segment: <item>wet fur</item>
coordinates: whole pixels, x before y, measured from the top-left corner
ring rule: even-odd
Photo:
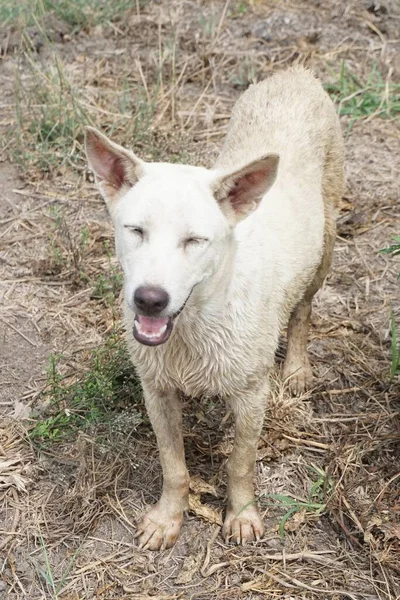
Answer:
[[[277,74],[247,90],[235,105],[224,145],[214,168],[219,172],[229,172],[269,154],[278,154],[280,159],[277,179],[256,210],[237,224],[218,269],[195,288],[167,343],[153,348],[140,345],[132,335],[134,314],[127,302],[124,310],[127,341],[131,355],[144,387],[146,403],[158,440],[164,476],[164,486],[161,500],[139,524],[138,533],[141,545],[155,549],[172,545],[179,533],[183,510],[187,507],[188,477],[184,461],[183,442],[179,430],[181,421],[179,391],[191,396],[217,395],[225,399],[233,409],[236,425],[236,438],[233,452],[228,462],[228,508],[223,535],[243,543],[261,536],[263,527],[254,502],[252,482],[257,442],[259,438],[268,391],[268,371],[273,364],[279,336],[288,322],[288,350],[283,376],[289,377],[293,391],[300,392],[309,384],[311,373],[306,351],[312,297],[321,285],[330,265],[335,235],[335,215],[343,190],[343,143],[338,119],[331,101],[320,84],[308,70],[298,67]]]

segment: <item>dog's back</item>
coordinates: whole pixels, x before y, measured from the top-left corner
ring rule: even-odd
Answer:
[[[277,153],[281,157],[278,178],[294,177],[299,185],[303,179],[308,185],[315,183],[326,169],[331,173],[329,177],[337,176],[331,187],[336,190],[331,200],[335,206],[342,192],[343,172],[343,144],[338,117],[334,109],[332,102],[320,83],[309,70],[298,66],[278,73],[259,83],[250,86],[237,102],[233,111],[226,139],[216,165],[223,168],[246,163],[268,153]]]
[[[343,141],[338,117],[332,102],[320,83],[309,70],[302,67],[292,67],[248,88],[235,105],[224,145],[216,163],[218,168],[230,168],[247,163],[269,153],[277,153],[280,158],[277,180],[255,212],[237,226],[236,232],[239,243],[239,270],[258,270],[258,279],[265,279],[265,284],[257,292],[261,297],[266,295],[277,302],[281,323],[286,325],[289,314],[311,281],[318,265],[323,262],[317,288],[321,285],[330,263],[335,231],[336,210],[343,192]]]

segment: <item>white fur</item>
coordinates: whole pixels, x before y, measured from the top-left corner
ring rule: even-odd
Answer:
[[[268,386],[268,371],[273,363],[279,336],[294,309],[310,289],[309,301],[323,279],[329,264],[334,235],[334,211],[342,191],[343,148],[337,116],[328,97],[312,74],[296,67],[249,88],[235,106],[224,146],[213,170],[170,164],[144,164],[121,148],[120,163],[130,163],[131,174],[125,179],[136,184],[131,187],[124,182],[103,190],[102,181],[110,178],[97,164],[98,153],[88,150],[88,156],[110,209],[115,226],[117,254],[123,268],[125,281],[125,325],[129,350],[144,387],[147,405],[158,437],[164,473],[164,491],[160,502],[140,529],[143,543],[154,548],[173,543],[180,525],[173,515],[184,507],[187,487],[181,442],[172,439],[179,429],[179,410],[174,398],[177,390],[191,396],[220,395],[232,405],[236,416],[237,438],[230,464],[229,504],[226,531],[240,540],[253,539],[246,529],[238,533],[236,521],[253,525],[254,532],[263,531],[257,515],[246,509],[244,518],[232,514],[252,498],[250,479]],[[160,286],[168,292],[171,300],[161,316],[170,316],[180,309],[189,296],[186,306],[176,320],[170,339],[164,344],[154,347],[142,346],[132,335],[135,307],[132,299],[136,288],[147,285]],[[239,215],[227,191],[238,170],[255,161],[273,155],[280,155],[277,178],[258,205],[257,197],[243,203],[245,211]],[[171,426],[167,413],[163,415],[163,403],[168,401],[177,413]],[[139,227],[146,231],[143,238],[126,226]],[[204,242],[184,244],[191,237],[208,239]],[[165,533],[173,522],[175,534]]]

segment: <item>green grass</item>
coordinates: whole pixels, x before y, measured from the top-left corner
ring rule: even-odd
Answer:
[[[325,85],[325,88],[333,100],[337,103],[339,115],[350,117],[349,131],[356,120],[377,116],[383,118],[393,118],[400,113],[400,84],[385,81],[376,65],[373,66],[369,75],[366,80],[362,80],[351,71],[344,61],[343,62],[338,80],[334,83]]]
[[[328,476],[325,471],[313,465],[311,469],[318,476],[317,480],[313,483],[310,490],[308,499],[305,501],[300,501],[287,495],[279,494],[266,494],[260,497],[260,501],[263,506],[277,507],[282,509],[286,512],[281,519],[279,526],[279,532],[282,539],[285,535],[285,525],[290,518],[297,513],[304,510],[308,513],[318,516],[324,513],[326,509],[326,498],[328,498],[333,488],[332,480]],[[274,501],[270,503],[264,501],[264,498],[269,498]]]
[[[143,4],[143,0],[118,0],[111,2],[104,0],[21,0],[4,0],[0,5],[0,21],[20,27],[23,33],[16,58],[14,96],[14,123],[0,144],[6,151],[10,159],[20,165],[24,173],[32,179],[62,175],[70,168],[82,172],[88,167],[83,150],[83,130],[85,125],[95,126],[121,144],[132,147],[147,160],[166,160],[165,144],[157,138],[157,133],[152,127],[160,98],[160,93],[167,85],[176,80],[176,51],[175,38],[163,40],[158,67],[152,74],[144,73],[143,80],[138,82],[132,71],[132,65],[127,55],[115,59],[118,67],[112,88],[107,84],[104,89],[97,80],[93,85],[89,74],[87,83],[82,74],[78,76],[67,56],[64,61],[56,54],[45,18],[49,10],[78,28],[82,26],[89,28],[93,25],[110,20],[128,8],[134,11]],[[29,36],[25,30],[27,23],[34,23],[46,48],[46,62],[33,48]],[[177,162],[182,160],[181,151],[170,159]]]
[[[123,287],[123,276],[119,267],[112,263],[112,252],[108,241],[106,241],[103,246],[106,255],[108,259],[108,267],[105,273],[98,275],[96,279],[89,278],[92,288],[91,298],[97,300],[101,300],[106,307],[113,307]]]
[[[0,21],[6,25],[19,25],[24,27],[37,24],[42,29],[42,22],[48,13],[52,13],[58,18],[70,24],[76,30],[118,20],[126,12],[144,4],[143,0],[136,4],[136,0],[16,0],[3,0],[0,4]]]
[[[390,246],[381,250],[381,253],[388,254],[392,254],[390,255],[396,256],[400,255],[400,235],[398,236],[394,236],[393,241],[394,243]],[[399,274],[399,279],[400,277],[400,272]]]
[[[83,150],[83,131],[85,124],[100,127],[104,133],[124,144],[146,153],[145,159],[159,160],[163,155],[151,126],[156,111],[159,88],[159,81],[155,84],[148,96],[135,84],[127,84],[110,96],[105,108],[111,115],[107,118],[103,113],[91,108],[91,99],[87,97],[87,91],[72,82],[65,66],[55,54],[46,69],[37,61],[31,51],[20,54],[21,69],[16,70],[14,90],[16,126],[9,129],[6,143],[11,159],[32,176],[52,176],[64,173],[67,167],[82,171],[87,165]],[[121,130],[124,136],[121,141]],[[118,138],[114,132],[118,130]]]
[[[400,374],[400,344],[397,339],[397,328],[395,318],[393,311],[391,313],[391,336],[392,340],[391,347],[391,363],[390,378],[393,379],[396,374]]]
[[[124,426],[121,414],[125,415],[131,429],[143,421],[142,413],[139,404],[141,396],[140,385],[134,374],[132,365],[124,342],[120,335],[115,333],[106,340],[103,345],[92,351],[88,357],[88,369],[75,380],[65,378],[60,374],[61,355],[51,356],[48,372],[48,386],[42,397],[42,401],[48,400],[49,404],[44,415],[40,416],[30,431],[30,439],[38,446],[45,446],[50,443],[63,441],[80,431],[95,432]]]
[[[393,379],[396,374],[400,374],[400,344],[398,341],[397,333],[397,329],[394,312],[392,310],[391,315],[391,337],[392,341],[391,348],[391,363],[390,378]],[[388,254],[395,256],[400,256],[400,236],[394,236],[393,241],[394,243],[388,247],[381,250],[381,253]],[[398,275],[398,279],[400,279],[400,272]]]
[[[29,54],[24,54],[24,60],[29,76],[22,79],[18,70],[15,81],[15,95],[16,127],[10,130],[12,145],[12,157],[17,163],[32,169],[36,167],[43,172],[58,171],[68,164],[74,167],[80,160],[79,153],[75,151],[76,142],[82,135],[82,128],[84,124],[91,122],[86,109],[82,106],[80,96],[77,90],[73,89],[65,75],[61,62],[55,57],[52,66],[45,70],[39,64],[35,62]]]
[[[81,235],[77,244],[74,240],[69,227],[62,207],[58,205],[53,205],[48,208],[48,215],[52,222],[52,226],[49,230],[48,247],[48,263],[46,267],[47,272],[52,275],[57,275],[70,265],[73,265],[75,271],[79,275],[82,253],[85,244],[81,242]]]
[[[46,592],[52,600],[58,600],[71,570],[75,564],[82,547],[85,540],[84,539],[74,552],[59,580],[57,580],[52,568],[49,553],[39,526],[39,539],[44,561],[44,569],[36,566],[36,570],[38,571],[39,579],[45,581],[47,589]]]
[[[100,275],[97,278],[93,283],[93,287],[91,295],[91,298],[98,300],[102,300],[106,306],[113,306],[122,288],[123,280],[121,272],[116,267],[112,267],[106,274]]]

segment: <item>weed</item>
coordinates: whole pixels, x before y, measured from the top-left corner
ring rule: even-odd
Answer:
[[[82,125],[90,121],[86,110],[81,103],[77,91],[73,89],[65,75],[62,63],[56,58],[49,69],[43,71],[28,53],[24,57],[30,72],[29,78],[22,79],[18,70],[15,83],[15,99],[17,127],[12,129],[10,133],[14,148],[13,157],[16,162],[24,166],[37,167],[43,172],[48,173],[55,169],[59,170],[63,165],[68,164],[76,165],[80,158],[74,150],[77,139],[81,134]]]
[[[391,363],[390,378],[393,379],[396,374],[400,372],[400,344],[397,339],[397,328],[395,318],[393,311],[391,313],[391,336],[392,340],[391,347]]]
[[[112,425],[114,415],[118,415],[118,408],[128,406],[130,424],[142,422],[141,413],[136,404],[141,395],[140,386],[135,376],[125,344],[118,333],[113,333],[101,347],[94,350],[89,358],[89,368],[85,373],[72,382],[70,378],[64,378],[59,371],[61,355],[51,356],[48,374],[48,385],[43,399],[49,401],[49,406],[44,416],[38,420],[30,431],[30,439],[39,446],[56,441],[60,441],[80,430],[88,431]]]
[[[39,537],[45,563],[45,571],[41,571],[42,578],[44,579],[54,599],[56,599],[58,595],[56,589],[53,574],[50,563],[48,552],[44,542],[42,534],[40,533]]]
[[[70,81],[60,60],[56,56],[46,71],[37,63],[29,52],[19,58],[29,70],[29,76],[22,78],[19,69],[16,73],[14,90],[16,123],[16,128],[11,128],[5,145],[10,147],[11,158],[32,173],[36,167],[42,174],[53,175],[64,171],[67,166],[80,170],[87,168],[83,157],[81,144],[83,128],[86,124],[97,125],[95,115],[91,110],[91,100],[87,96],[87,91],[79,88]],[[120,142],[140,150],[145,149],[147,159],[158,160],[160,151],[157,146],[152,124],[157,106],[161,74],[150,91],[145,91],[135,85],[124,83],[122,90],[109,99],[107,110],[111,116],[109,122],[102,116],[101,127],[107,135],[111,136],[123,125],[124,139]]]
[[[89,228],[85,226],[86,227],[83,227],[80,233],[80,246],[83,252],[84,251],[88,248],[88,247],[90,239],[90,233]]]
[[[350,117],[348,132],[356,120],[376,116],[383,118],[388,118],[395,117],[400,111],[400,84],[387,81],[384,80],[376,65],[374,65],[366,81],[362,81],[353,73],[348,68],[345,62],[343,61],[339,79],[335,84],[327,84],[325,88],[333,99],[338,105],[338,109],[339,115],[346,115]]]
[[[135,4],[130,0],[113,0],[113,2],[109,2],[102,0],[20,0],[17,2],[14,0],[2,0],[0,7],[0,21],[8,25],[19,24],[24,27],[35,24],[40,26],[47,14],[51,13],[56,17],[68,23],[73,27],[75,31],[84,28],[89,28],[93,26],[117,20],[129,9]],[[140,4],[145,3],[141,0]]]
[[[113,265],[106,275],[101,275],[95,280],[93,289],[90,298],[102,300],[106,306],[113,306],[122,288],[122,273],[115,267]]]
[[[199,25],[202,32],[202,36],[205,38],[212,38],[216,32],[219,20],[219,13],[215,11],[208,15],[201,13],[199,17]]]
[[[391,363],[390,378],[393,379],[396,374],[400,372],[400,344],[397,338],[397,328],[395,318],[393,311],[391,311],[391,336],[392,340],[391,349]],[[390,246],[381,250],[381,253],[387,254],[391,254],[393,256],[400,256],[400,236],[394,236],[393,241],[394,243]],[[398,275],[398,279],[400,279],[400,272]]]
[[[230,17],[234,18],[241,17],[245,15],[247,12],[249,7],[248,6],[247,2],[239,0],[235,2],[232,8]]]
[[[65,584],[65,582],[71,570],[74,565],[85,540],[83,540],[73,554],[69,561],[66,569],[57,583],[51,566],[49,554],[44,541],[42,533],[39,528],[39,539],[44,559],[45,566],[45,570],[40,569],[40,576],[46,583],[50,597],[54,600],[58,600]]]
[[[326,499],[332,491],[333,487],[332,481],[322,469],[313,465],[312,470],[318,475],[318,479],[314,482],[310,490],[309,496],[306,501],[300,501],[287,495],[277,494],[264,494],[260,499],[263,506],[279,507],[285,509],[286,511],[280,522],[279,532],[282,539],[285,535],[285,524],[294,514],[304,510],[317,516],[325,512],[326,508]],[[264,502],[262,498],[270,498],[277,502],[268,503]]]
[[[394,256],[400,255],[400,235],[398,236],[394,236],[393,241],[394,243],[390,246],[381,250],[381,253],[387,254],[391,254]],[[399,279],[400,277],[400,272],[399,274]]]
[[[255,64],[249,59],[246,56],[235,72],[231,77],[230,80],[234,88],[243,89],[248,87],[251,83],[255,83],[257,79],[257,68]]]
[[[107,273],[99,275],[96,280],[91,281],[93,287],[92,288],[91,298],[93,299],[102,300],[106,306],[110,307],[114,306],[115,302],[121,291],[123,283],[123,277],[119,268],[111,262],[112,254],[111,249],[107,240],[104,244],[104,250],[109,262]]]
[[[87,277],[83,270],[83,258],[89,247],[90,235],[89,229],[86,227],[76,234],[72,232],[65,216],[63,208],[58,205],[52,205],[48,210],[48,215],[52,222],[52,226],[51,231],[49,231],[47,259],[43,261],[42,268],[46,275],[60,275],[63,271],[68,270],[73,273],[77,282],[81,280],[86,281]]]

